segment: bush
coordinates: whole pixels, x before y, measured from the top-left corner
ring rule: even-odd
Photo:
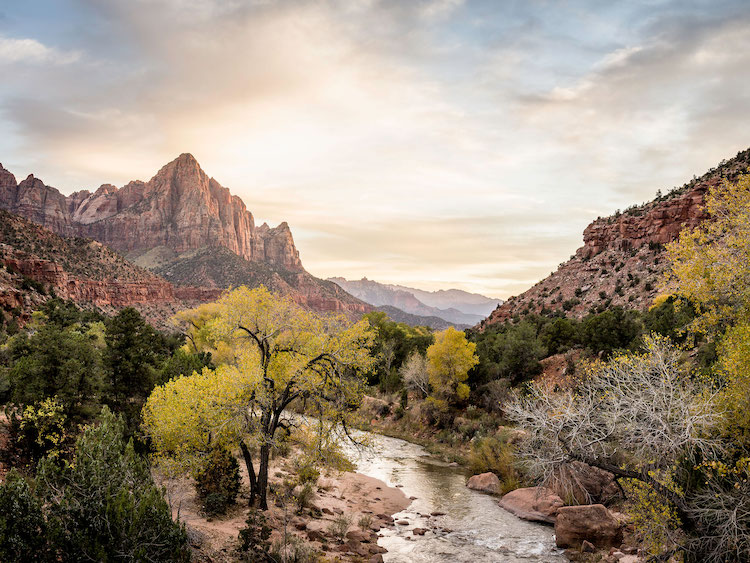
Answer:
[[[522,477],[517,466],[512,447],[507,440],[507,435],[501,435],[500,438],[494,437],[479,438],[473,441],[469,459],[469,467],[474,474],[490,472],[495,473],[501,481],[501,489],[502,495],[522,486]]]
[[[253,562],[266,563],[269,559],[271,527],[268,526],[266,518],[263,512],[255,509],[251,509],[246,520],[246,526],[239,531],[240,547],[243,560]]]
[[[301,513],[310,506],[314,497],[314,492],[311,484],[308,482],[303,485],[297,493],[295,498],[297,506],[297,512]]]
[[[30,561],[51,561],[47,547],[46,536],[46,523],[42,512],[41,503],[33,494],[26,480],[18,474],[15,470],[11,470],[4,483],[0,487],[0,561],[7,563],[20,563]]]
[[[186,562],[190,559],[185,528],[172,520],[171,510],[164,497],[164,493],[153,482],[147,461],[135,452],[132,439],[127,444],[124,439],[125,423],[105,408],[102,413],[100,425],[87,427],[77,442],[72,462],[61,465],[53,459],[45,458],[40,463],[37,475],[37,484],[43,504],[47,506],[49,537],[55,548],[57,561],[67,562],[90,561],[135,561]]]
[[[343,540],[345,537],[352,520],[351,516],[345,514],[341,514],[334,519],[329,526],[328,531],[335,537],[340,540]]]
[[[424,403],[422,411],[428,424],[437,428],[445,428],[451,426],[454,418],[452,413],[446,401],[432,397],[428,397]]]
[[[204,462],[203,467],[196,472],[195,477],[197,494],[202,503],[204,512],[210,516],[224,514],[229,506],[235,503],[241,482],[239,471],[239,464],[232,454],[224,447],[214,447]]]
[[[317,482],[317,481],[320,476],[320,471],[314,466],[312,462],[308,461],[299,468],[298,473],[298,480],[300,484],[313,483]]]

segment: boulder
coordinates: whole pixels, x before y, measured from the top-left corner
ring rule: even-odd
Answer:
[[[467,487],[473,490],[491,494],[499,494],[501,485],[497,476],[491,472],[475,475],[470,478],[467,483]]]
[[[613,500],[621,497],[621,491],[614,479],[614,475],[608,472],[581,462],[575,461],[564,464],[557,469],[546,486],[552,490],[568,504],[607,504]]]
[[[611,514],[605,506],[600,504],[592,505],[570,506],[558,508],[555,524],[556,546],[563,548],[571,547],[579,548],[585,540],[600,548],[604,548],[621,545],[623,539],[621,522]]]
[[[558,511],[564,504],[561,498],[552,491],[544,487],[530,487],[517,489],[503,496],[499,503],[501,507],[522,519],[550,524],[554,524]]]

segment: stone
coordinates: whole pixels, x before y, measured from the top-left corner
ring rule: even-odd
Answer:
[[[501,507],[522,519],[550,524],[554,524],[558,511],[564,504],[561,498],[552,491],[543,487],[528,487],[514,490],[503,496],[499,503]]]
[[[395,524],[402,526],[409,525],[409,522],[406,520],[399,520],[395,522],[397,523]]]
[[[555,526],[556,543],[558,547],[565,548],[570,547],[579,548],[584,541],[588,541],[599,548],[605,548],[622,545],[622,525],[609,511],[603,504],[588,505],[560,507],[557,511]]]
[[[499,494],[501,489],[501,484],[499,478],[494,473],[489,472],[481,474],[475,475],[470,478],[467,483],[467,488],[490,494]]]
[[[552,490],[568,504],[607,504],[612,501],[621,498],[621,491],[614,479],[614,475],[608,472],[581,462],[575,461],[560,466],[553,474],[546,486]]]
[[[581,552],[588,553],[592,553],[596,551],[596,547],[590,542],[588,540],[584,540],[582,543],[581,548]]]
[[[412,533],[413,535],[424,536],[427,530],[425,528],[421,528],[417,527],[412,530]]]
[[[316,530],[307,530],[306,534],[308,539],[308,540],[321,542],[324,538],[324,536],[320,531]]]

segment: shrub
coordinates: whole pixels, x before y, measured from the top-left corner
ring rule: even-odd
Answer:
[[[311,483],[316,483],[320,475],[320,471],[316,468],[312,462],[308,460],[299,468],[298,473],[298,480],[300,484]]]
[[[369,514],[363,514],[358,520],[357,524],[359,528],[363,531],[369,531],[372,527],[372,516]]]
[[[314,497],[314,492],[311,484],[307,481],[300,489],[296,495],[295,498],[297,506],[297,512],[300,513],[310,506]]]
[[[4,483],[0,487],[0,561],[8,563],[20,563],[28,561],[50,561],[46,540],[46,523],[43,515],[40,501],[34,496],[26,480],[18,474],[15,470],[11,470]]]
[[[331,523],[328,529],[331,534],[339,540],[343,540],[345,537],[352,520],[351,515],[341,514],[335,518]]]
[[[58,561],[66,562],[91,561],[141,561],[186,562],[190,559],[185,528],[172,520],[171,510],[164,497],[164,493],[153,482],[147,461],[135,452],[132,439],[127,444],[124,439],[125,424],[121,419],[104,408],[99,426],[88,426],[77,441],[72,463],[60,465],[54,459],[45,458],[40,463],[36,479],[41,498],[48,511],[49,537],[55,547]]]
[[[251,509],[246,520],[246,526],[239,531],[240,546],[240,550],[245,561],[264,563],[269,560],[270,541],[271,529],[267,522],[265,514],[261,510]]]
[[[224,447],[214,447],[204,462],[203,467],[196,472],[195,477],[197,493],[202,502],[204,511],[209,515],[223,514],[230,505],[234,504],[241,484],[238,462],[231,453]]]
[[[501,435],[500,438],[494,437],[487,437],[474,440],[469,457],[469,467],[475,474],[490,472],[495,473],[501,481],[501,492],[504,494],[521,486],[522,477],[518,469],[511,445],[507,442],[507,435]]]

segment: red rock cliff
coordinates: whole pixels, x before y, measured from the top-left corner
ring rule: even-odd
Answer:
[[[253,217],[240,198],[206,175],[192,155],[184,154],[165,166],[148,182],[134,181],[119,189],[106,184],[94,192],[80,191],[66,197],[32,176],[16,185],[15,178],[0,166],[0,207],[40,224],[64,236],[76,235],[93,238],[124,253],[146,251],[162,245],[179,253],[206,247],[223,246],[252,262],[261,262],[292,271],[302,271],[302,265],[290,231],[286,222],[275,228],[256,228]]]

